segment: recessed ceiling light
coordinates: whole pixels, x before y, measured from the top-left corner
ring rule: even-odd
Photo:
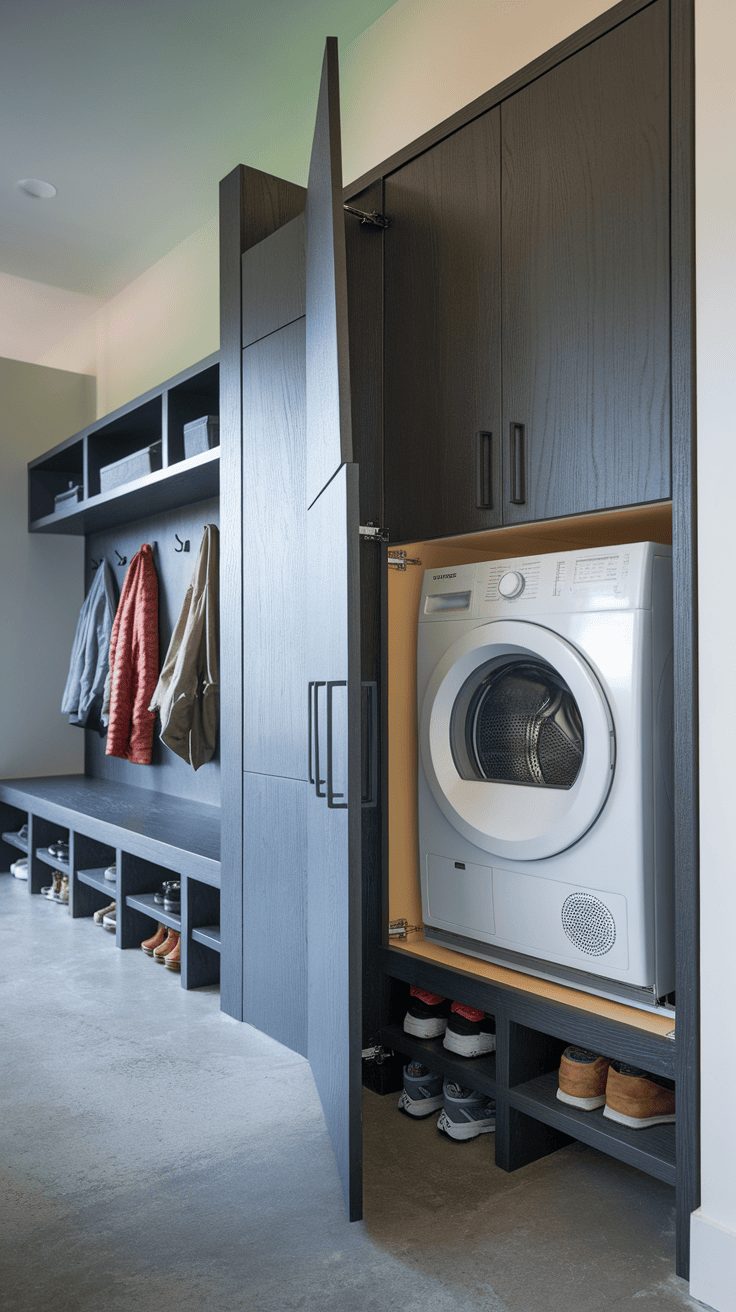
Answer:
[[[37,179],[30,178],[21,180],[16,185],[27,194],[35,198],[48,199],[53,198],[57,193],[57,189],[51,184],[45,181]]]

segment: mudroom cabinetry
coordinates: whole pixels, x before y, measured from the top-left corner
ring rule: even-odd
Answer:
[[[384,213],[391,225],[383,235],[385,270],[385,519],[393,540],[437,536],[657,500],[670,496],[669,7],[668,0],[655,0],[440,141],[384,174]]]

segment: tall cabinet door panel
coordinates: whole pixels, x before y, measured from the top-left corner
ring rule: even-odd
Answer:
[[[307,250],[306,268],[307,322],[307,390],[319,399],[319,407],[315,407],[309,436],[309,454],[307,472],[307,505],[313,502],[341,465],[352,460],[347,309],[347,286],[342,176],[337,39],[328,38],[324,57],[308,183],[306,207]]]
[[[306,455],[305,366],[305,319],[299,319],[247,347],[243,353],[243,432],[244,454],[243,503],[244,533],[243,539],[244,769],[292,778],[306,778],[304,735],[297,730],[304,718],[303,661],[306,508],[304,502]]]
[[[361,733],[359,509],[358,467],[344,465],[307,512],[307,556],[308,652],[304,712],[309,731],[308,762],[310,781],[307,809],[308,897],[308,1054],[335,1154],[349,1217],[352,1221],[362,1216],[361,1103]]]
[[[395,541],[491,528],[501,522],[500,219],[500,110],[495,107],[389,176],[385,182],[385,212],[392,225],[385,231],[385,520]]]
[[[667,0],[649,6],[502,103],[503,349],[505,522],[526,521],[660,499],[670,495],[669,322],[669,17]]]

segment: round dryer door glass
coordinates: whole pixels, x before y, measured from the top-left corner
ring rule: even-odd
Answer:
[[[614,727],[607,701],[596,675],[581,652],[560,635],[532,621],[490,621],[466,633],[445,652],[429,680],[420,712],[420,768],[438,805],[452,825],[473,844],[497,857],[523,861],[544,859],[565,850],[580,839],[596,821],[609,795],[615,764]]]
[[[574,696],[564,679],[546,663],[532,659],[502,660],[476,672],[456,702],[451,731],[456,762],[461,777],[537,787],[570,789],[579,775],[584,755],[584,732],[581,714]]]

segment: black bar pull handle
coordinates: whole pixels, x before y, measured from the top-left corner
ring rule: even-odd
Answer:
[[[362,808],[372,808],[377,806],[378,796],[378,698],[376,681],[363,681],[362,686],[362,739],[364,747],[364,771],[362,794]]]
[[[510,456],[511,490],[510,501],[514,504],[524,504],[526,500],[526,493],[525,480],[526,476],[525,439],[525,425],[512,422],[510,426]]]
[[[492,431],[482,431],[477,433],[477,467],[476,490],[476,506],[480,508],[491,509],[493,504],[492,495]]]
[[[308,781],[313,786],[315,782],[313,775],[313,738],[314,734],[313,719],[313,697],[314,681],[310,681],[308,685]]]
[[[330,681],[326,683],[327,695],[327,789],[327,804],[330,809],[348,809],[348,801],[339,802],[334,799],[344,797],[345,793],[338,793],[334,791],[333,778],[333,757],[332,692],[335,687],[347,687],[347,681]]]
[[[319,688],[325,686],[324,681],[310,681],[308,687],[308,777],[309,783],[315,786],[316,796],[322,798],[326,796],[325,792],[320,790],[320,785],[327,781],[320,778],[319,747],[319,709],[318,700]]]

